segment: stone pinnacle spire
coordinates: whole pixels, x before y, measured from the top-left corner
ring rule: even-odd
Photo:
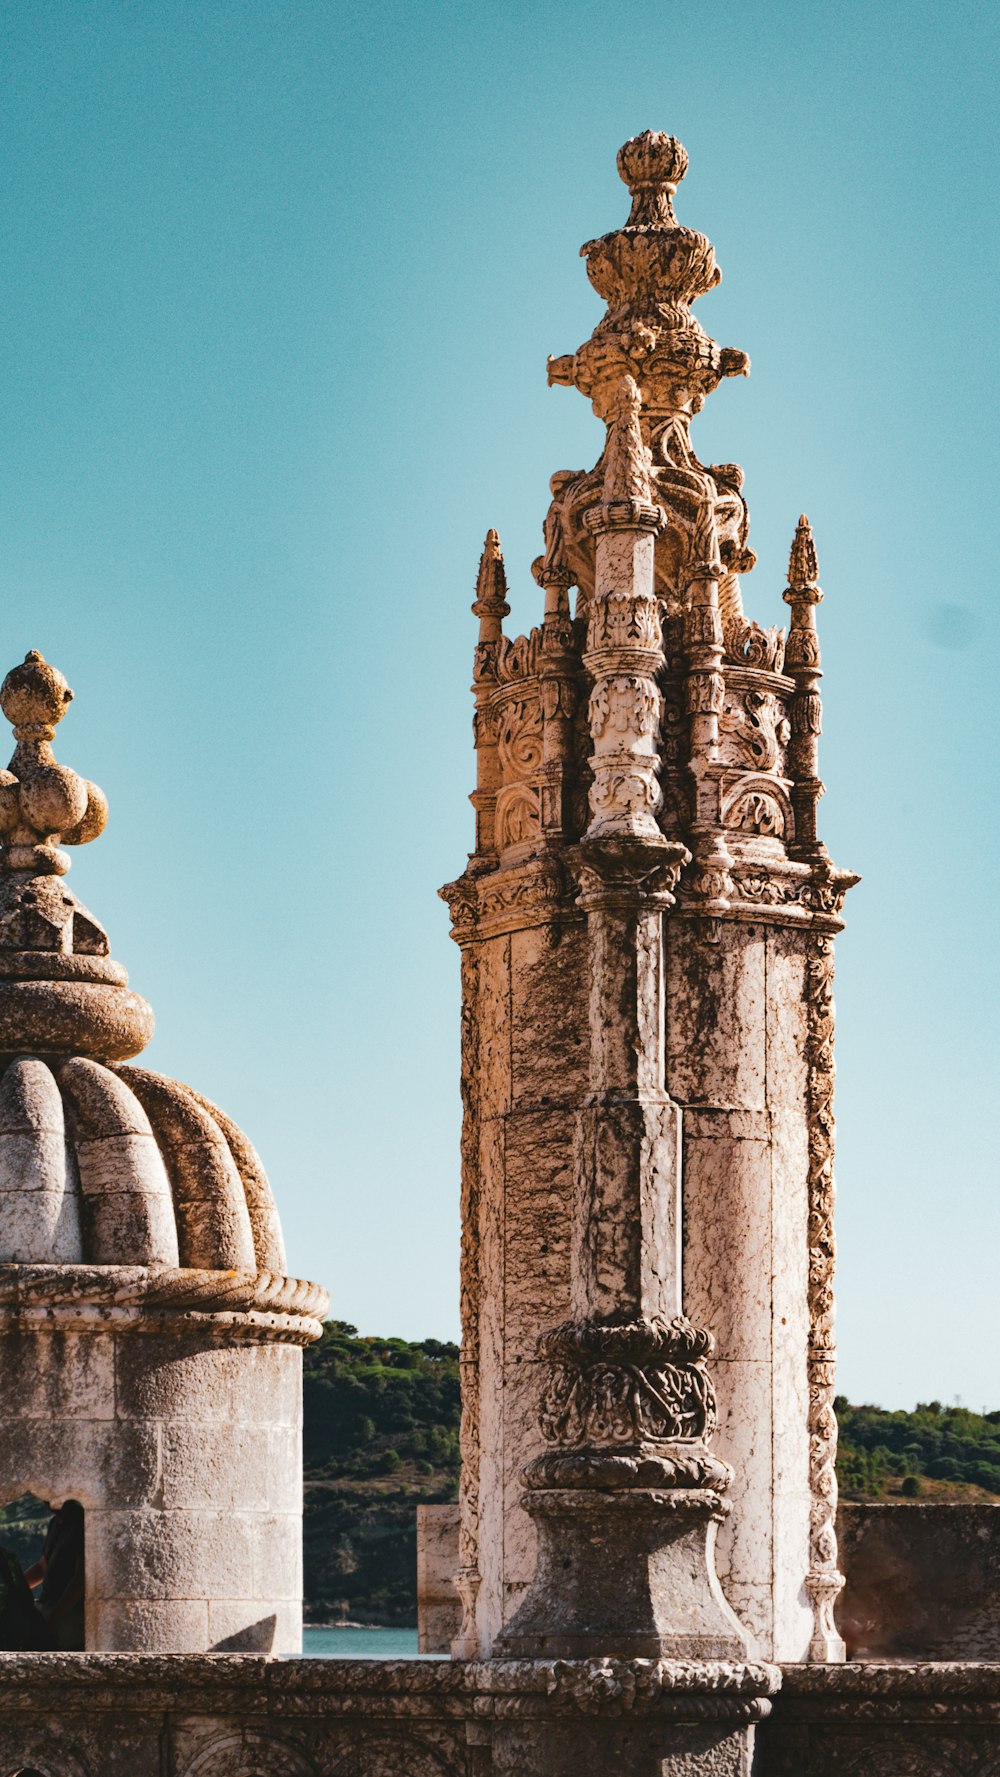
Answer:
[[[477,575],[475,601],[472,612],[481,618],[502,618],[510,612],[506,599],[507,586],[503,555],[497,530],[492,527],[487,533]]]
[[[8,769],[0,779],[0,1055],[32,1049],[44,1054],[70,1053],[115,1061],[138,1053],[152,1036],[153,1014],[147,1002],[128,989],[126,971],[111,959],[107,933],[62,881],[71,863],[61,847],[85,844],[101,835],[107,820],[108,804],[100,788],[54,758],[52,741],[73,695],[62,673],[33,649],[0,685],[0,707],[13,726],[16,747]]]
[[[789,589],[796,593],[818,585],[818,560],[812,530],[807,515],[801,514],[791,547],[788,574]]]

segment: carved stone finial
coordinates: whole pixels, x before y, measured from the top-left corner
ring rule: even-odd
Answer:
[[[608,435],[604,459],[603,494],[605,503],[627,500],[637,500],[647,506],[651,503],[650,484],[650,453],[643,440],[640,419],[642,408],[641,394],[634,378],[626,373],[615,386],[606,416]]]
[[[492,527],[487,533],[477,575],[475,601],[472,607],[473,613],[481,618],[488,617],[501,619],[509,613],[509,606],[506,600],[507,586],[503,555],[497,530]]]
[[[12,725],[17,745],[8,771],[0,773],[0,872],[29,870],[42,875],[65,875],[71,862],[59,849],[59,843],[77,846],[99,836],[107,821],[107,802],[100,788],[54,760],[50,743],[73,695],[61,671],[49,665],[38,651],[31,650],[22,664],[9,672],[0,687],[0,707]]]
[[[625,143],[618,152],[617,161],[619,175],[629,188],[633,200],[629,223],[631,227],[652,226],[675,222],[671,197],[688,170],[688,155],[682,144],[674,137],[661,132],[646,130]]]
[[[791,547],[788,574],[788,586],[794,592],[802,592],[818,587],[818,560],[810,523],[806,515],[801,514]]]
[[[594,469],[561,476],[550,509],[558,525],[564,559],[587,609],[599,590],[595,540],[604,521],[594,515],[599,504],[619,504],[623,482],[639,489],[624,496],[649,509],[642,517],[655,529],[654,590],[666,613],[684,610],[692,528],[704,504],[711,503],[724,567],[730,575],[747,572],[755,560],[747,545],[748,517],[740,469],[729,463],[707,467],[698,461],[690,435],[691,421],[723,378],[748,373],[749,360],[743,351],[717,346],[692,313],[692,303],[719,284],[721,275],[710,239],[675,216],[672,197],[687,168],[687,153],[675,137],[648,129],[626,142],[618,153],[618,170],[633,197],[628,221],[582,246],[589,281],[608,306],[589,339],[573,353],[549,359],[549,382],[578,388],[610,433],[607,449]]]
[[[51,742],[73,695],[62,674],[33,649],[0,685],[0,707],[13,725],[16,746],[8,769],[0,773],[0,1055],[33,1050],[43,1055],[68,1053],[104,1060],[120,1060],[140,1052],[153,1032],[153,1014],[147,1003],[127,987],[127,972],[110,958],[108,934],[61,880],[71,865],[60,845],[80,845],[95,839],[107,825],[108,805],[102,790],[54,758]]]

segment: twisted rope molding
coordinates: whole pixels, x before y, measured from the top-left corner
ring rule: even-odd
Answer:
[[[216,1271],[162,1267],[129,1267],[9,1265],[0,1267],[0,1321],[37,1328],[74,1326],[95,1331],[144,1327],[163,1330],[168,1324],[225,1328],[243,1327],[251,1336],[287,1338],[306,1344],[319,1337],[329,1304],[328,1293],[317,1284],[268,1272]]]

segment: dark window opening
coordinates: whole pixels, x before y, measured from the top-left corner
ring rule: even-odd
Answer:
[[[70,1497],[54,1506],[27,1494],[0,1509],[0,1652],[82,1651],[84,1647],[85,1566],[84,1561],[85,1512],[79,1501]],[[12,1777],[32,1777],[28,1769]]]

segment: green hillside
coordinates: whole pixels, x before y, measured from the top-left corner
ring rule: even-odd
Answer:
[[[410,1626],[416,1621],[416,1505],[455,1499],[458,1485],[460,1400],[457,1346],[428,1340],[413,1344],[400,1339],[363,1338],[347,1323],[329,1322],[321,1340],[305,1353],[304,1404],[305,1509],[304,1534],[306,1610],[309,1621],[351,1620]]]
[[[948,1500],[992,1498],[1000,1494],[1000,1411],[981,1415],[960,1406],[946,1407],[936,1401],[920,1404],[911,1412],[886,1410],[873,1406],[855,1406],[839,1396],[835,1404],[839,1425],[838,1478],[843,1498],[856,1499],[918,1498]]]

